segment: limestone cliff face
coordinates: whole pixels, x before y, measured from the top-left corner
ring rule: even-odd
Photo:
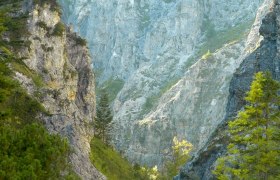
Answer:
[[[113,143],[116,148],[124,153],[126,157],[133,162],[149,165],[160,165],[169,151],[172,140],[175,135],[182,139],[186,139],[192,142],[198,151],[206,143],[209,136],[223,119],[227,110],[223,106],[217,107],[218,104],[226,105],[230,80],[235,70],[239,65],[245,55],[242,50],[250,44],[255,44],[256,38],[252,36],[251,40],[246,41],[244,37],[239,35],[245,33],[250,28],[258,8],[263,0],[187,0],[143,0],[139,1],[131,0],[92,1],[82,0],[61,0],[64,21],[73,24],[75,30],[79,32],[88,40],[91,53],[95,60],[94,68],[99,71],[98,82],[100,86],[114,80],[119,83],[119,90],[113,103],[114,119]],[[209,48],[214,54],[208,61],[199,59]],[[224,46],[228,41],[238,40],[237,42]]]
[[[29,77],[27,77],[20,73],[16,73],[16,77],[28,91],[32,95],[36,97],[44,106],[50,115],[41,118],[48,130],[52,133],[57,133],[68,139],[73,150],[70,159],[72,165],[75,172],[84,179],[103,179],[104,177],[94,168],[89,159],[90,147],[90,139],[93,135],[92,129],[90,125],[95,114],[95,82],[88,50],[79,36],[61,23],[59,13],[55,11],[48,5],[42,7],[26,1],[25,6],[28,12],[29,16],[27,23],[29,34],[25,40],[28,41],[30,46],[21,52],[21,56],[24,57],[24,63],[42,77],[42,85],[36,86]]]
[[[216,130],[209,139],[207,143],[192,160],[182,170],[178,179],[212,179],[211,170],[215,166],[215,162],[217,158],[225,153],[225,150],[228,143],[228,138],[226,133],[225,133],[227,121],[236,117],[238,111],[242,109],[246,103],[244,100],[246,93],[249,89],[255,73],[261,71],[267,71],[271,72],[274,79],[280,81],[280,69],[279,46],[280,48],[279,39],[279,33],[280,23],[279,19],[280,15],[280,0],[274,1],[266,1],[260,9],[255,25],[252,31],[256,31],[258,28],[262,40],[258,46],[245,57],[240,66],[235,72],[231,81],[230,82],[228,101],[226,108],[226,115],[223,121],[221,122]]]

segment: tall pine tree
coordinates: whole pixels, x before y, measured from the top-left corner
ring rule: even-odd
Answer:
[[[97,137],[101,138],[102,141],[106,143],[108,141],[109,137],[110,123],[111,123],[113,118],[110,108],[108,95],[106,91],[104,90],[103,90],[100,97],[99,104],[97,107],[97,109],[95,121],[94,126],[95,124],[95,130]]]
[[[280,85],[278,81],[273,80],[270,74],[260,72],[255,75],[254,81],[252,82],[250,90],[245,99],[248,103],[244,110],[239,113],[237,118],[233,121],[229,122],[230,143],[228,147],[227,155],[218,159],[218,164],[214,172],[218,179],[222,180],[227,179],[236,179],[249,180],[258,179],[262,180],[275,179],[280,179],[280,109],[279,111],[280,103],[280,99],[279,95]]]

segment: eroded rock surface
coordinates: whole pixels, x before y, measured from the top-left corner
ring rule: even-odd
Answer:
[[[24,59],[26,65],[42,77],[42,81],[40,86],[34,84],[31,79],[17,72],[16,78],[25,86],[29,93],[38,99],[50,114],[49,116],[40,117],[43,121],[48,130],[52,133],[58,133],[69,140],[73,153],[71,154],[70,161],[75,172],[84,179],[104,179],[104,177],[94,168],[89,159],[90,147],[90,140],[93,135],[91,123],[95,114],[95,91],[94,76],[92,70],[91,60],[89,56],[89,52],[86,46],[79,43],[80,38],[76,33],[71,32],[69,28],[63,26],[60,21],[60,16],[58,12],[53,10],[48,4],[43,7],[33,5],[32,2],[27,2],[24,7],[28,10],[29,16],[27,23],[29,34],[26,40],[29,42],[29,47],[22,51],[21,55]],[[63,27],[60,32],[55,30],[59,24]]]

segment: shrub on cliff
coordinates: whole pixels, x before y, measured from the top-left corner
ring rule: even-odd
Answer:
[[[65,32],[65,26],[62,22],[58,22],[55,26],[52,34],[54,36],[58,36],[62,37],[64,32]]]

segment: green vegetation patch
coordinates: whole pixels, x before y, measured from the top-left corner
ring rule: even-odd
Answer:
[[[60,177],[61,170],[66,169],[67,165],[67,158],[69,151],[69,146],[67,141],[62,139],[57,135],[51,135],[45,130],[43,126],[37,123],[28,124],[24,126],[21,126],[19,121],[17,126],[13,125],[6,121],[5,123],[2,122],[0,126],[0,147],[1,145],[0,153],[1,157],[0,164],[1,169],[0,172],[0,179],[42,179],[55,178]],[[10,119],[10,121],[17,120],[15,119]],[[16,127],[20,125],[20,128]]]
[[[82,46],[86,46],[87,44],[87,43],[86,39],[84,39],[79,36],[75,36],[74,41],[75,39],[76,44]]]
[[[253,19],[252,21],[248,21],[231,28],[224,31],[219,32],[215,31],[214,26],[211,22],[210,20],[205,20],[203,25],[204,29],[204,32],[206,35],[205,43],[203,44],[199,47],[199,51],[186,62],[184,67],[187,68],[191,66],[192,64],[205,55],[208,54],[208,50],[211,54],[212,51],[212,53],[221,48],[226,44],[233,42],[235,42],[241,40],[248,32],[248,31],[253,23]]]
[[[64,24],[62,22],[58,22],[55,26],[53,31],[51,35],[56,36],[62,37],[66,29]]]
[[[246,30],[248,30],[251,26],[253,22],[254,21],[245,22],[229,29],[225,31],[217,32],[214,30],[214,26],[212,25],[210,21],[205,21],[204,24],[206,31],[206,37],[207,39],[205,43],[201,46],[199,51],[198,53],[198,57],[200,57],[208,52],[208,51],[213,52],[223,47],[224,45],[233,41],[239,40],[245,36],[246,34]]]
[[[34,71],[30,69],[26,66],[22,60],[11,61],[12,67],[13,69],[18,72],[21,73],[29,78],[31,78],[34,83],[37,87],[41,87],[45,86],[45,84],[41,76],[40,76]]]
[[[27,36],[29,34],[28,30],[26,26],[26,23],[28,16],[27,14],[23,14],[21,13],[16,16],[11,17],[7,14],[16,13],[14,5],[15,6],[17,7],[18,3],[13,3],[11,4],[7,4],[4,6],[0,7],[0,34],[4,34],[4,32],[7,37],[9,37],[9,41],[1,39],[0,44],[1,46],[5,45],[10,47],[14,50],[18,50],[22,47],[24,46],[28,47],[30,44],[30,42],[22,40],[22,38]]]
[[[38,4],[38,5],[43,7],[45,5],[50,5],[50,9],[53,11],[55,11],[59,13],[60,15],[61,13],[61,9],[58,3],[57,4],[57,0],[33,0],[34,4]]]
[[[36,23],[36,25],[43,29],[47,31],[51,30],[50,29],[44,21],[40,21]]]
[[[108,178],[108,180],[167,180],[172,179],[175,175],[179,173],[179,170],[182,165],[185,164],[189,157],[188,155],[192,148],[191,144],[185,140],[180,141],[174,136],[171,155],[171,159],[167,160],[164,165],[163,169],[160,172],[157,168],[157,166],[150,168],[142,167],[137,164],[133,166],[125,159],[118,153],[113,149],[107,145],[103,143],[103,141],[97,138],[93,138],[91,142],[91,159],[94,166]]]
[[[117,79],[110,78],[110,79],[104,82],[101,86],[103,88],[98,88],[97,91],[98,96],[104,88],[107,93],[108,91],[109,97],[109,102],[112,102],[116,97],[119,92],[123,87],[124,85],[124,81],[120,79],[116,78]]]
[[[162,95],[167,92],[170,88],[178,82],[179,78],[176,78],[172,79],[161,87],[160,92],[151,96],[147,98],[145,103],[142,108],[141,116],[142,116],[150,112],[155,106],[158,102]]]
[[[108,180],[145,180],[145,179],[144,175],[141,175],[140,168],[141,167],[135,167],[135,168],[117,152],[112,148],[103,143],[100,139],[97,138],[93,138],[91,142],[91,159],[94,166],[108,178]]]

